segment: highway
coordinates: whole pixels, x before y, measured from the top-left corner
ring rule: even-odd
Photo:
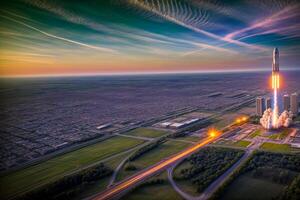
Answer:
[[[135,175],[112,187],[97,195],[92,199],[96,200],[105,200],[112,199],[116,197],[127,190],[153,175],[166,169],[171,166],[171,165],[184,158],[197,151],[204,146],[218,139],[220,137],[218,136],[214,137],[209,137],[199,143],[198,143],[191,147],[175,155],[152,166],[144,171],[141,172]]]

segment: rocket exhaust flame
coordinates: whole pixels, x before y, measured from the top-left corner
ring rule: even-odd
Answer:
[[[279,74],[275,73],[277,74],[272,74],[272,89],[279,89],[280,85],[280,78]]]

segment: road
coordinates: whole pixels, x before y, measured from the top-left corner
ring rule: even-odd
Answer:
[[[201,148],[210,143],[218,139],[220,137],[208,137],[208,138],[197,144],[167,159],[162,161],[131,177],[118,184],[113,186],[102,193],[99,194],[93,197],[94,200],[106,200],[111,199],[117,197],[122,193],[127,191],[131,188],[135,186],[139,183],[153,175],[154,175],[166,169],[175,163],[188,156],[197,151]]]
[[[173,173],[174,169],[177,165],[180,162],[176,163],[171,167],[167,170],[168,175],[168,179],[174,190],[181,196],[186,200],[195,200],[198,198],[196,197],[195,197],[187,193],[180,189],[176,183],[173,178]]]
[[[107,187],[108,188],[110,188],[115,182],[117,175],[123,166],[132,155],[133,153],[134,155],[135,151],[133,151],[134,150],[142,148],[145,146],[149,145],[149,142],[147,142],[143,144],[138,146],[137,148],[132,149],[132,151],[129,155],[121,161],[114,171],[114,172]]]

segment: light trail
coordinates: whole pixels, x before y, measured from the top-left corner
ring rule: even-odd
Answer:
[[[166,168],[172,164],[189,155],[200,149],[202,147],[214,141],[220,137],[220,134],[219,136],[213,137],[209,137],[200,143],[196,144],[195,146],[191,147],[180,153],[172,157],[167,160],[161,162],[140,173],[109,189],[98,195],[94,198],[92,199],[97,200],[106,200],[111,199],[127,189],[128,189],[151,175],[152,175]]]

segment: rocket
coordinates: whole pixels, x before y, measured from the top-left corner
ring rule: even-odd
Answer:
[[[272,72],[279,72],[279,52],[278,48],[274,48],[273,53],[273,57],[272,68]]]
[[[279,67],[279,52],[278,48],[274,48],[273,53],[272,71],[272,89],[279,89],[280,84]]]

